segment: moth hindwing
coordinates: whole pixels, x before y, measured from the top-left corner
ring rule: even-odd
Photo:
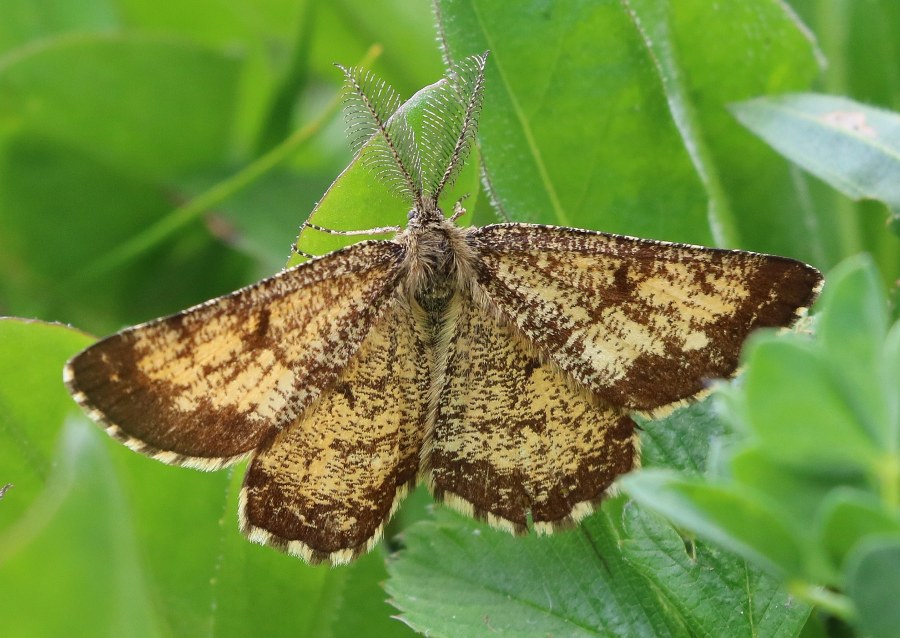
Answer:
[[[588,516],[616,479],[640,462],[632,412],[658,415],[701,394],[710,378],[733,375],[743,340],[756,328],[790,326],[814,299],[823,280],[814,268],[787,258],[639,239],[578,229],[521,224],[463,228],[444,215],[438,201],[473,145],[484,86],[485,56],[473,56],[454,68],[429,100],[421,128],[415,132],[398,113],[399,96],[365,71],[347,70],[348,127],[361,160],[410,203],[409,224],[391,239],[362,242],[309,261],[229,295],[107,337],[74,357],[64,369],[67,387],[88,414],[129,447],[164,462],[211,470],[251,457],[240,498],[240,528],[251,540],[276,547],[312,562],[346,563],[372,547],[409,488],[424,482],[438,500],[507,531],[548,533]]]

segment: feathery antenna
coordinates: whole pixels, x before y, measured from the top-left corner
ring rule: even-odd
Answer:
[[[428,96],[424,113],[423,136],[428,143],[423,150],[423,185],[430,199],[437,200],[444,189],[455,181],[471,149],[477,130],[478,119],[483,101],[484,73],[487,56],[486,52],[481,55],[471,56],[453,66],[447,80],[435,91]]]
[[[338,65],[346,77],[345,118],[352,149],[371,170],[397,193],[410,199],[417,209],[436,208],[439,195],[456,179],[473,144],[483,99],[484,75],[487,53],[472,56],[453,66],[445,79],[423,92],[422,123],[419,141],[400,108],[401,100],[395,90],[368,71],[356,68],[348,69]]]
[[[397,193],[410,199],[417,207],[422,205],[421,169],[418,150],[413,132],[405,118],[397,113],[401,101],[396,91],[385,82],[375,77],[372,72],[356,68],[350,69],[337,65],[345,75],[345,91],[344,108],[348,136],[354,153],[358,153],[364,164]]]

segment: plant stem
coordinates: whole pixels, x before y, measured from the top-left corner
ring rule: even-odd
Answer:
[[[795,580],[788,583],[788,592],[797,599],[819,608],[834,616],[847,621],[855,619],[856,611],[850,599],[844,595],[804,581]]]

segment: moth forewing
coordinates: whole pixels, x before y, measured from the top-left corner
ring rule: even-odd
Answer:
[[[749,252],[724,250],[640,239],[583,230],[523,224],[503,224],[476,229],[472,236],[481,247],[481,283],[490,299],[542,350],[573,377],[608,402],[632,410],[654,413],[702,392],[711,378],[730,376],[736,368],[742,344],[750,332],[758,328],[791,325],[816,296],[823,280],[818,270],[794,260]]]
[[[87,348],[68,362],[63,375],[70,392],[80,405],[113,436],[135,450],[168,463],[213,470],[241,459],[253,450],[266,435],[285,426],[323,392],[347,364],[397,286],[402,250],[396,243],[374,241],[357,244],[286,271],[248,287],[165,318],[126,329]]]

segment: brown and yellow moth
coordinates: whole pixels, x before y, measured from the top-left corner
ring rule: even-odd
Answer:
[[[314,562],[344,563],[371,549],[409,488],[422,481],[439,501],[512,533],[526,532],[529,515],[536,532],[545,533],[575,523],[590,513],[616,478],[639,463],[633,412],[654,415],[703,392],[706,380],[734,373],[743,341],[754,328],[791,325],[816,296],[822,277],[814,268],[788,258],[639,239],[578,229],[513,223],[464,228],[456,225],[461,205],[449,219],[438,206],[438,198],[454,178],[473,142],[482,97],[485,56],[474,56],[455,67],[429,99],[419,141],[404,117],[392,117],[401,102],[389,87],[358,70],[347,70],[348,124],[364,161],[412,202],[407,226],[389,240],[364,241],[309,261],[226,296],[107,337],[74,357],[64,369],[71,394],[110,434],[138,452],[170,464],[213,470],[250,458],[240,497],[240,528],[250,538]]]

